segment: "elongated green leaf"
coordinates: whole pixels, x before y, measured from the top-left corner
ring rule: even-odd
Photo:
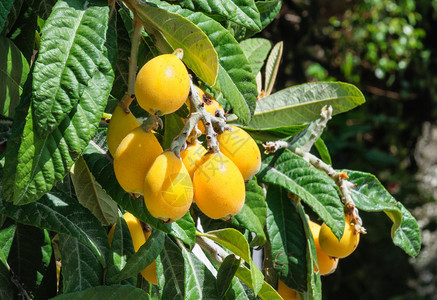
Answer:
[[[193,23],[177,14],[152,6],[143,4],[130,0],[131,4],[136,11],[140,19],[145,23],[150,25],[154,28],[161,32],[173,49],[180,48],[184,50],[184,61],[191,70],[203,80],[210,85],[214,84],[216,80],[218,72],[218,58],[213,46],[206,35],[196,26]]]
[[[278,42],[273,48],[269,56],[266,64],[265,77],[265,85],[264,89],[267,96],[270,95],[273,89],[274,85],[276,81],[276,77],[278,72],[280,62],[282,57],[283,47],[283,42]]]
[[[127,91],[129,62],[131,43],[128,32],[120,15],[119,14],[124,12],[121,8],[116,15],[118,16],[117,21],[116,27],[117,55],[116,65],[114,69],[114,74],[115,74],[111,95],[120,100],[121,100],[124,95]]]
[[[254,291],[255,295],[257,295],[263,285],[263,281],[264,277],[260,271],[256,266],[251,257],[250,248],[248,243],[246,239],[240,232],[235,229],[231,228],[227,228],[225,229],[217,230],[206,233],[200,233],[201,236],[207,237],[226,248],[243,259],[248,263],[250,267],[251,279],[251,287]]]
[[[184,126],[184,123],[180,116],[176,113],[172,113],[174,114],[169,114],[165,115],[165,123],[163,140],[162,145],[163,149],[169,149],[171,144],[173,140],[181,131]]]
[[[333,115],[348,111],[365,102],[364,96],[355,86],[340,82],[314,82],[295,86],[282,90],[259,100],[252,120],[247,126],[254,129],[267,129],[308,123],[318,118],[322,107],[330,104],[333,108]]]
[[[109,8],[106,1],[100,1],[96,0],[86,5],[79,0],[71,1],[58,1],[54,7],[50,16],[45,23],[42,33],[39,55],[35,65],[33,87],[32,112],[36,131],[40,138],[44,137],[57,128],[76,106],[83,96],[99,68],[103,59],[104,46],[109,16]]]
[[[16,224],[11,223],[6,226],[0,230],[0,261],[5,265],[3,266],[7,266],[7,258],[9,254],[16,228]]]
[[[332,165],[332,163],[328,148],[327,147],[323,140],[320,137],[315,143],[314,145],[316,148],[323,162],[324,162],[327,164]]]
[[[206,14],[215,16],[219,16],[255,31],[260,31],[262,27],[258,10],[253,0],[211,0],[201,1],[183,0],[178,2],[178,5],[191,10],[205,13]]]
[[[217,289],[219,293],[219,298],[222,299],[226,294],[231,286],[232,280],[234,277],[237,270],[241,263],[241,258],[237,258],[235,255],[231,254],[225,258],[220,266],[217,275]]]
[[[82,95],[80,101],[58,127],[41,139],[35,131],[32,110],[30,109],[24,125],[18,123],[14,123],[12,142],[7,145],[4,173],[3,191],[5,199],[21,205],[35,201],[48,191],[67,174],[77,156],[88,144],[97,128],[106,103],[113,79],[112,69],[107,59],[102,55],[100,65],[89,82]]]
[[[182,254],[184,259],[185,275],[185,282],[184,299],[218,299],[218,296],[215,283],[215,277],[202,261],[199,260],[195,255],[188,251],[184,248],[182,248]]]
[[[239,44],[231,34],[217,22],[201,13],[194,13],[190,10],[182,9],[179,6],[166,4],[159,2],[158,5],[165,9],[183,16],[198,26],[208,37],[214,46],[219,58],[218,73],[217,81],[214,87],[221,91],[226,99],[233,107],[233,111],[243,124],[247,123],[250,119],[255,109],[257,94],[257,90],[255,78],[251,71],[250,65]]]
[[[351,196],[358,208],[365,211],[374,212],[384,211],[390,218],[393,222],[391,233],[393,243],[402,249],[411,256],[415,256],[420,252],[421,242],[420,230],[416,220],[406,208],[399,202],[395,200],[374,175],[364,172],[345,170],[349,177],[349,181],[356,184],[356,188],[352,190]]]
[[[315,245],[305,212],[301,203],[296,206],[302,222],[306,237],[306,247],[307,281],[307,288],[305,293],[308,299],[322,299],[321,280],[320,273],[315,271],[317,264],[317,253]]]
[[[268,187],[267,198],[268,213],[267,220],[267,231],[271,246],[271,259],[273,262],[273,267],[280,278],[284,283],[296,290],[302,292],[306,291],[307,285],[307,245],[305,233],[302,222],[295,204],[288,196],[288,191],[282,188],[272,185]]]
[[[60,237],[60,249],[62,260],[63,293],[67,294],[72,292],[81,291],[91,287],[101,285],[103,277],[103,270],[102,266],[90,248],[86,246],[77,239],[73,237],[61,234]]]
[[[185,271],[184,262],[184,258],[179,247],[172,242],[168,237],[166,237],[163,251],[161,252],[156,261],[158,282],[160,289],[160,293],[161,299],[184,299],[184,275]]]
[[[45,195],[37,202],[21,206],[17,206],[2,200],[0,202],[0,212],[14,220],[23,224],[29,225],[72,236],[78,239],[90,248],[99,260],[102,265],[106,268],[106,259],[109,246],[106,232],[98,220],[94,217],[90,211],[82,206],[75,200],[65,194],[58,192],[52,192]]]
[[[257,296],[264,300],[281,300],[282,298],[277,292],[271,285],[264,281],[262,281],[262,284]],[[251,288],[254,289],[253,284],[253,282],[251,282],[251,272],[248,268],[244,266],[240,266],[236,272],[236,276],[247,285]]]
[[[110,159],[104,151],[102,152],[100,148],[95,144],[91,143],[85,150],[83,154],[85,160],[90,170],[109,196],[126,210],[130,212],[142,221],[157,229],[170,234],[181,240],[192,247],[195,242],[195,228],[194,221],[188,213],[182,218],[177,221],[170,224],[165,224],[161,221],[151,216],[143,200],[139,199],[134,199],[130,194],[125,192],[120,186],[117,181],[114,173],[113,166],[110,162]]]
[[[13,119],[14,115],[15,109],[19,102],[20,96],[23,90],[23,86],[27,78],[29,71],[29,66],[24,56],[11,40],[0,35],[0,81],[3,84],[0,84],[0,114]]]
[[[241,42],[240,44],[248,60],[251,65],[252,74],[256,76],[263,66],[269,52],[271,48],[271,44],[268,39],[260,38],[253,38],[251,39],[247,39]]]
[[[262,188],[258,185],[255,178],[246,183],[246,198],[245,203],[243,207],[239,213],[232,218],[232,224],[237,226],[241,226],[247,229],[256,234],[256,237],[251,241],[250,245],[251,247],[263,245],[266,241],[266,237],[264,232],[264,228],[266,223],[266,218],[267,214],[266,205]]]
[[[52,252],[51,240],[47,231],[31,226],[21,224],[17,224],[14,238],[8,258],[8,264],[28,292],[33,293],[37,290],[47,272],[48,266],[51,260]]]
[[[1,2],[0,3],[0,32],[2,32],[6,21],[8,16],[11,11],[13,7],[14,0],[6,0]]]
[[[149,265],[153,262],[163,249],[165,238],[166,235],[160,231],[154,230],[145,244],[141,246],[135,254],[129,259],[124,267],[121,271],[118,277],[118,280],[122,280],[130,277],[139,273]]]
[[[115,300],[138,299],[150,299],[144,290],[127,285],[113,285],[109,286],[102,286],[92,287],[82,291],[78,292],[71,293],[65,294],[61,294],[51,299],[55,300],[99,300],[103,299],[108,300]]]
[[[127,262],[132,256],[135,252],[131,236],[126,222],[122,216],[120,216],[117,222],[118,226],[114,225],[115,227],[113,233],[111,244],[112,256],[112,261],[110,261],[107,273],[106,274],[106,284],[110,285],[118,282],[117,278],[120,272],[125,266]],[[137,278],[138,277],[134,276],[121,282],[123,284],[130,284],[136,287]]]
[[[71,177],[76,193],[78,199],[81,204],[89,209],[104,226],[114,225],[118,217],[118,207],[116,202],[105,192],[100,184],[95,180],[82,156],[80,156],[76,161],[71,169]]]
[[[271,23],[279,13],[280,10],[282,6],[282,1],[280,0],[268,0],[266,1],[258,1],[256,2],[257,8],[260,13],[261,17],[262,29],[264,29],[267,25]]]
[[[288,150],[283,151],[279,151],[273,155],[268,156],[262,163],[261,169],[258,175],[258,180],[268,183],[278,185],[288,190],[310,206],[331,229],[337,237],[342,237],[344,226],[344,216],[343,207],[338,192],[334,183],[326,174],[318,170],[299,156],[294,154]]]

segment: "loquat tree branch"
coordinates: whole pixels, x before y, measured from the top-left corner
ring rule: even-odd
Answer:
[[[133,100],[135,96],[135,85],[136,75],[138,68],[138,51],[142,33],[143,26],[141,22],[134,13],[133,22],[133,30],[131,38],[131,49],[129,61],[128,84],[128,88],[126,93],[120,103],[121,107],[126,111],[128,111],[129,107]]]
[[[219,152],[219,147],[217,139],[217,133],[221,133],[225,130],[232,130],[226,123],[226,118],[223,116],[216,117],[207,112],[197,90],[190,77],[190,91],[189,95],[190,107],[190,114],[186,120],[185,125],[179,134],[174,139],[169,149],[174,152],[178,156],[180,155],[180,151],[186,148],[187,139],[191,139],[196,138],[200,135],[197,128],[197,124],[200,120],[204,124],[208,150],[212,152]]]
[[[342,196],[341,200],[345,207],[345,213],[350,214],[355,222],[355,228],[358,233],[366,233],[365,229],[362,225],[362,220],[351,196],[351,191],[356,185],[348,181],[348,177],[346,172],[338,172],[330,165],[325,163],[321,159],[310,153],[312,147],[319,137],[320,137],[328,122],[332,117],[332,107],[323,106],[320,119],[319,119],[311,123],[303,134],[299,135],[291,141],[286,141],[280,140],[272,142],[267,142],[263,144],[266,154],[275,152],[277,150],[286,148],[290,150],[294,153],[300,156],[319,170],[324,172],[332,179],[339,189]]]

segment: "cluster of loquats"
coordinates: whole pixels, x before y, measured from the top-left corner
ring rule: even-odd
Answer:
[[[336,269],[340,258],[345,258],[354,252],[358,245],[360,237],[360,232],[355,227],[355,222],[349,214],[346,214],[344,232],[340,240],[339,241],[329,227],[324,223],[320,225],[310,220],[308,220],[309,229],[313,238],[316,250],[317,264],[313,270],[321,275],[328,275],[333,273]],[[278,279],[278,292],[284,300],[293,300],[297,299],[297,292],[289,287],[282,281]]]
[[[255,141],[243,130],[237,127],[227,125],[220,130],[216,128],[213,138],[217,140],[218,147],[210,147],[209,142],[206,149],[196,137],[187,133],[183,146],[176,150],[163,150],[153,131],[160,122],[159,116],[175,112],[186,102],[191,112],[197,111],[193,105],[202,107],[203,114],[220,117],[225,122],[223,109],[215,99],[196,86],[197,102],[190,101],[190,91],[193,87],[187,69],[181,60],[175,54],[163,54],[152,59],[144,65],[138,73],[135,83],[135,95],[140,107],[152,115],[141,125],[130,111],[120,103],[115,109],[108,127],[107,140],[108,148],[114,159],[114,172],[119,183],[124,190],[135,195],[142,195],[151,215],[166,222],[172,222],[184,216],[190,208],[193,201],[204,214],[213,219],[228,219],[240,211],[245,201],[245,183],[260,170],[261,154]],[[204,117],[199,117],[198,127],[200,132],[194,128],[193,132],[206,134],[206,122]],[[155,120],[152,125],[148,119]]]
[[[328,275],[334,272],[337,267],[338,261],[341,258],[345,258],[354,252],[358,245],[360,237],[360,232],[355,227],[355,221],[349,214],[345,214],[345,223],[343,235],[340,240],[336,237],[329,227],[324,223],[321,225],[309,220],[309,226],[312,234],[316,249],[318,264],[317,271],[322,275]]]

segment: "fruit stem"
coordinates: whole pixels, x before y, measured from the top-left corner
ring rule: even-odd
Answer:
[[[121,105],[124,110],[128,109],[134,98],[135,92],[135,84],[136,76],[138,68],[137,63],[138,65],[138,51],[142,33],[143,26],[141,22],[136,14],[134,14],[133,19],[133,32],[131,38],[131,51],[129,61],[128,86],[127,92],[121,101]]]
[[[142,129],[146,132],[150,132],[154,130],[156,130],[161,126],[162,129],[163,127],[163,123],[160,117],[156,115],[150,115],[150,116],[144,119],[142,124],[141,125]]]
[[[267,142],[263,144],[266,154],[274,152],[280,149],[286,148],[298,155],[318,169],[326,173],[335,183],[339,189],[342,195],[341,199],[344,205],[345,213],[350,215],[354,221],[356,230],[359,233],[366,233],[365,229],[362,225],[362,220],[351,196],[351,191],[356,185],[347,180],[348,177],[346,172],[337,171],[330,165],[324,162],[314,155],[310,153],[311,148],[320,136],[325,128],[327,123],[332,118],[332,107],[323,106],[321,114],[321,118],[313,122],[308,126],[308,130],[302,135],[300,135],[295,139],[288,141],[279,140],[274,142]]]
[[[214,128],[220,133],[227,129],[231,128],[227,125],[224,117],[216,117],[207,112],[196,88],[191,78],[190,79],[190,89],[189,98],[191,110],[189,117],[185,120],[185,125],[181,132],[174,139],[169,149],[179,157],[180,155],[180,151],[186,148],[187,139],[189,138],[194,128],[196,128],[197,123],[201,120],[204,124],[208,151],[216,153],[220,152],[217,138],[217,134]]]

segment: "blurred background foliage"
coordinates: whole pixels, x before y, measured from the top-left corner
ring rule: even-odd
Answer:
[[[330,150],[334,167],[360,170],[374,173],[395,197],[414,213],[421,225],[423,242],[422,253],[416,258],[410,258],[390,242],[390,223],[385,216],[363,213],[364,224],[368,231],[354,255],[340,261],[339,267],[335,273],[323,279],[325,299],[437,299],[437,247],[433,246],[437,238],[437,205],[431,182],[437,187],[437,129],[433,128],[437,115],[437,0],[288,0],[283,2],[280,16],[260,35],[274,42],[284,41],[284,52],[276,86],[277,90],[293,85],[310,81],[337,80],[353,83],[363,92],[367,100],[366,104],[346,114],[336,116],[329,124],[323,137]],[[423,172],[432,174],[424,181]]]

